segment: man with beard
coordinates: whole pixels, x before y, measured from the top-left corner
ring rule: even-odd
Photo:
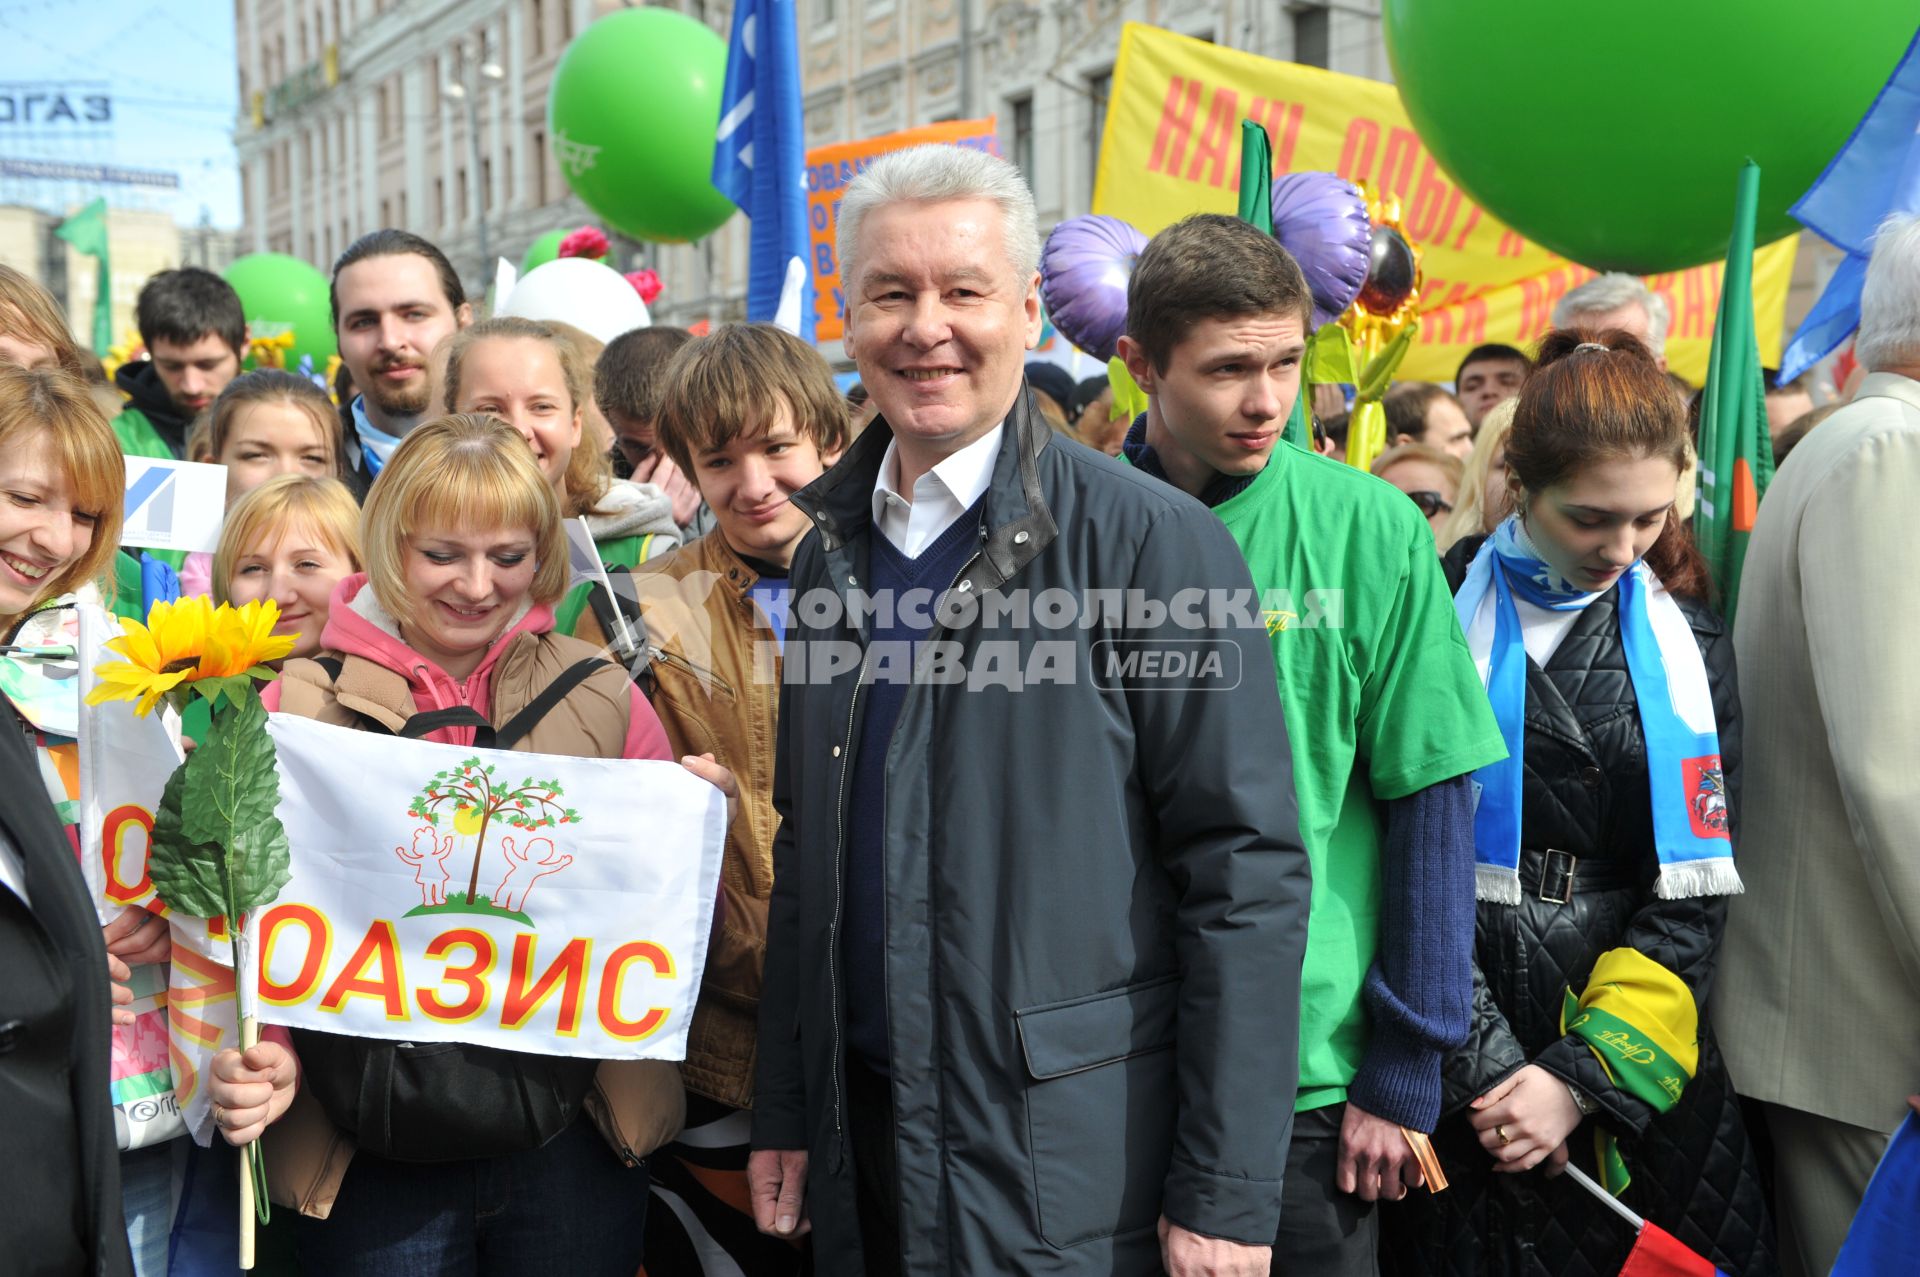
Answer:
[[[404,435],[434,413],[430,355],[440,342],[473,321],[460,279],[443,253],[428,241],[402,230],[382,229],[358,238],[337,260],[332,275],[331,302],[340,356],[361,393],[351,404],[352,424],[346,450],[348,484],[362,496]]]
[[[234,289],[217,275],[203,269],[188,267],[156,273],[143,287],[136,302],[136,323],[149,358],[124,364],[116,372],[115,383],[131,402],[111,423],[126,455],[167,459],[185,459],[185,440],[193,421],[238,374],[248,339],[244,306]]]

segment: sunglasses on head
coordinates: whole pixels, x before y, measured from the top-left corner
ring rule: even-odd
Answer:
[[[1429,518],[1438,513],[1450,513],[1454,507],[1441,493],[1431,490],[1418,490],[1405,493],[1421,510]]]

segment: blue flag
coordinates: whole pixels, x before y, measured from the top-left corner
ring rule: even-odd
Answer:
[[[1833,1277],[1881,1277],[1886,1274],[1920,1272],[1920,1191],[1920,1114],[1909,1113],[1893,1136],[1869,1184],[1831,1273]]]
[[[814,338],[815,310],[811,276],[800,69],[794,0],[740,0],[736,5],[717,130],[712,181],[715,187],[747,214],[751,222],[748,301],[748,319],[755,322],[780,319],[782,296],[791,275],[798,295],[789,298],[786,319],[797,319],[792,330],[810,343]]]
[[[1790,210],[1803,224],[1848,254],[1783,354],[1779,381],[1792,381],[1840,345],[1858,325],[1861,287],[1875,229],[1890,214],[1920,212],[1920,31],[1855,130],[1812,186]]]

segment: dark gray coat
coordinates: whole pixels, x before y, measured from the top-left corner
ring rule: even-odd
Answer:
[[[1206,1234],[1266,1245],[1274,1238],[1297,1073],[1298,996],[1309,883],[1269,642],[1259,624],[1198,629],[1113,622],[1046,630],[965,605],[1016,591],[1134,589],[1165,603],[1186,588],[1252,591],[1249,574],[1225,528],[1197,501],[1052,434],[1024,395],[1009,419],[984,507],[981,548],[939,600],[934,639],[958,642],[969,670],[983,666],[989,641],[1029,652],[1037,640],[1070,644],[1070,680],[1015,689],[915,682],[901,708],[887,757],[885,974],[906,1273],[1158,1274],[1158,1216]],[[798,645],[860,637],[846,622],[810,625],[803,595],[865,580],[873,485],[891,430],[878,419],[835,468],[795,498],[816,522],[796,556],[774,800],[781,815],[761,1016],[755,1147],[809,1149],[808,1202],[821,1272],[858,1274],[863,1268],[845,1113],[844,972],[840,969],[847,782],[862,721],[858,671],[797,684]],[[1217,646],[1239,673],[1234,690],[1182,691],[1107,667],[1105,642],[1166,639]]]

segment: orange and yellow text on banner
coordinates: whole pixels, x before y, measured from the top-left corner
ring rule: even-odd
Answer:
[[[1401,201],[1406,234],[1423,250],[1425,275],[1419,339],[1398,374],[1405,379],[1449,381],[1469,349],[1491,341],[1529,348],[1547,329],[1558,298],[1596,274],[1523,238],[1465,196],[1418,139],[1393,85],[1251,55],[1131,22],[1123,30],[1096,178],[1093,211],[1122,218],[1149,235],[1192,212],[1234,212],[1237,202],[1241,119],[1253,119],[1267,128],[1277,173],[1328,170]],[[1646,282],[1668,302],[1672,317],[1666,350],[1671,368],[1698,385],[1705,377],[1723,266],[1719,262],[1647,277]],[[1791,239],[1762,248],[1755,255],[1753,289],[1762,360],[1777,363],[1785,301],[1796,246]],[[1731,219],[1734,173],[1724,174]],[[1579,146],[1577,127],[1566,144]]]
[[[809,225],[817,314],[816,340],[823,342],[841,339],[844,308],[836,243],[838,209],[844,189],[865,166],[883,154],[925,144],[953,144],[998,154],[996,116],[982,119],[951,121],[813,149],[807,152]]]

